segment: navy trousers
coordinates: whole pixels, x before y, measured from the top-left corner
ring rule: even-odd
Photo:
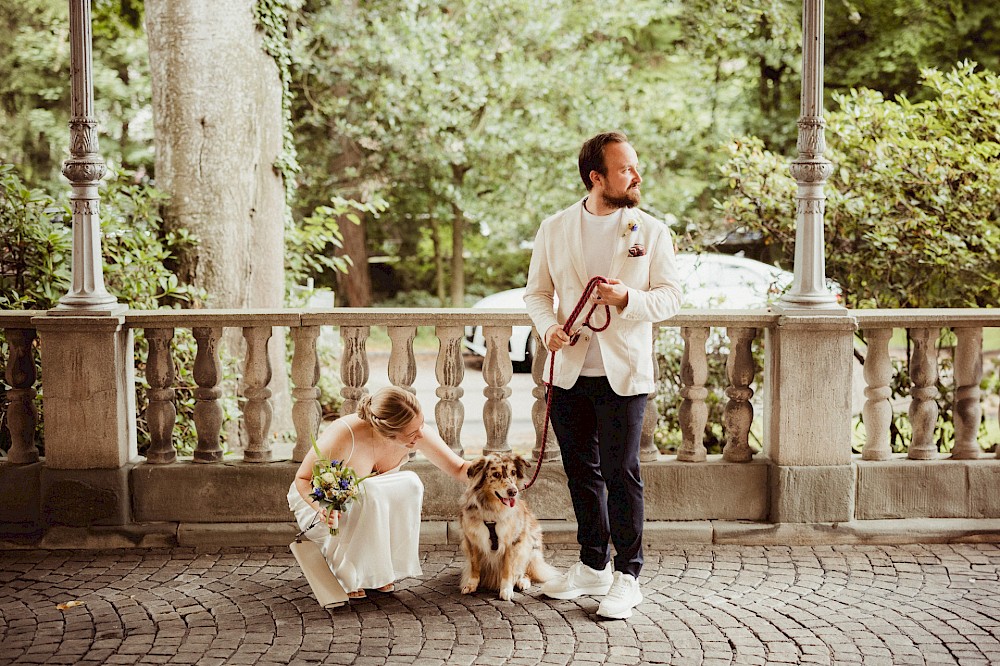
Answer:
[[[606,377],[581,377],[570,390],[552,386],[551,423],[560,447],[577,522],[581,561],[592,568],[602,570],[610,560],[609,535],[615,549],[614,569],[638,577],[643,563],[642,541],[644,516],[643,489],[639,461],[640,441],[647,395],[621,396],[613,391]]]

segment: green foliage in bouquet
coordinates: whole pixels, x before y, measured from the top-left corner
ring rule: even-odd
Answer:
[[[346,465],[345,461],[325,459],[314,440],[313,446],[317,459],[313,466],[311,495],[330,515],[328,526],[332,535],[339,535],[339,514],[348,507],[361,490],[361,482],[369,477],[359,477],[353,469]]]

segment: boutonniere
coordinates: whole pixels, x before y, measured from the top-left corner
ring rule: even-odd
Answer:
[[[623,238],[630,234],[635,232],[640,228],[641,224],[641,219],[637,217],[631,218],[626,218],[624,223],[625,225],[625,230],[622,235]]]

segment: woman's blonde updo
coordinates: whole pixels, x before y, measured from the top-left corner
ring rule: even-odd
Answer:
[[[373,394],[363,396],[358,402],[356,413],[359,418],[372,426],[375,431],[386,437],[391,438],[402,433],[407,425],[415,418],[421,414],[420,405],[412,394],[402,389],[395,387],[386,387],[378,390]]]

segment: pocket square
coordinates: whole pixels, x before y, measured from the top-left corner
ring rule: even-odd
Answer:
[[[646,255],[646,250],[644,246],[640,244],[634,244],[629,248],[628,253],[628,257],[640,257]]]

